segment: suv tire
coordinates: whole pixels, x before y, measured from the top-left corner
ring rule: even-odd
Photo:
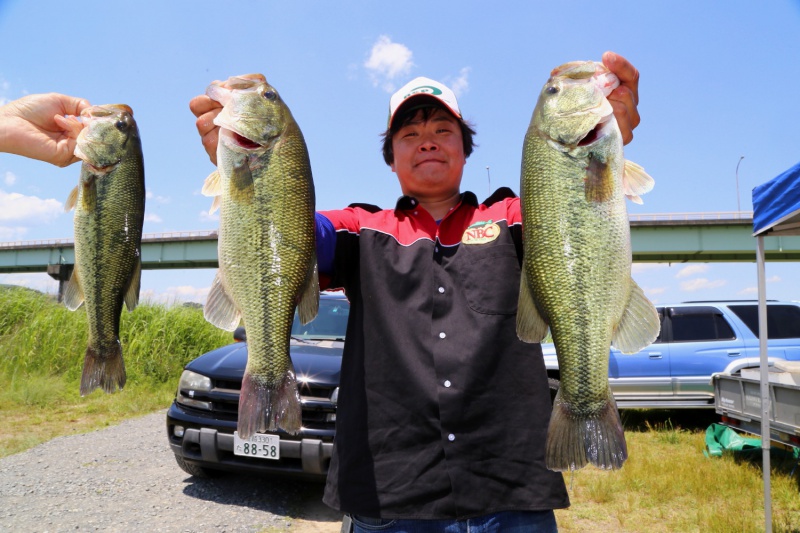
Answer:
[[[215,470],[208,469],[186,461],[182,458],[176,455],[175,459],[179,467],[185,472],[195,477],[202,478],[209,478],[218,477],[223,473]]]

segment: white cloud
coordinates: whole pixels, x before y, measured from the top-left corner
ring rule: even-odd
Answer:
[[[15,184],[17,180],[17,176],[11,172],[10,171],[6,171],[3,180],[5,184],[11,186]]]
[[[5,284],[22,286],[37,290],[49,294],[57,294],[58,290],[58,282],[43,272],[38,274],[4,274],[0,275],[0,284]]]
[[[707,271],[709,267],[707,264],[693,264],[685,267],[678,271],[675,277],[677,279],[689,277],[698,274],[703,273]]]
[[[19,193],[10,193],[0,190],[0,222],[20,222],[24,221],[29,222],[48,223],[63,213],[63,204],[55,199],[44,199],[34,196],[26,196]]]
[[[5,226],[0,226],[0,241],[17,241],[24,240],[24,236],[28,233],[28,228],[19,226],[15,227]]]
[[[162,218],[160,216],[153,214],[145,214],[144,221],[147,222],[159,223],[163,222]]]
[[[699,290],[720,288],[728,283],[724,280],[714,280],[712,281],[705,278],[698,278],[696,279],[680,283],[680,289],[685,292],[693,292]]]
[[[668,265],[664,263],[632,263],[631,268],[632,274],[641,274],[647,272],[668,268]]]
[[[169,197],[160,196],[156,195],[149,190],[146,190],[146,200],[154,201],[160,204],[166,204],[171,202],[171,198]]]
[[[775,275],[765,279],[766,282],[769,283],[777,282],[781,282],[782,280],[779,276]]]
[[[470,69],[469,67],[465,67],[460,70],[458,77],[452,80],[448,80],[447,83],[448,85],[456,95],[458,97],[460,97],[467,92],[469,87],[468,76]]]
[[[667,289],[663,287],[660,287],[656,288],[643,288],[644,292],[648,295],[659,295],[665,293]]]
[[[758,293],[758,288],[756,287],[748,287],[738,292],[739,295],[753,295]]]
[[[364,64],[375,86],[379,86],[384,90],[390,93],[397,89],[394,83],[396,77],[407,75],[413,66],[411,50],[404,45],[392,42],[388,36],[382,34],[372,47],[369,57]]]

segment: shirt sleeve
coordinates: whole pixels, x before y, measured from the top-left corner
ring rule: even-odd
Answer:
[[[336,244],[336,232],[330,219],[318,212],[315,213],[316,233],[316,247],[318,270],[321,274],[332,275],[334,260]]]

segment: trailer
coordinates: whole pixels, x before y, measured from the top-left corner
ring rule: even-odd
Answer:
[[[760,366],[744,368],[734,373],[719,373],[712,376],[715,400],[715,410],[721,417],[721,423],[736,430],[760,436],[762,431],[761,418],[762,409],[761,400]],[[776,361],[771,364],[768,373],[768,383],[770,404],[769,415],[770,438],[772,442],[791,447],[800,448],[800,363],[795,361]]]

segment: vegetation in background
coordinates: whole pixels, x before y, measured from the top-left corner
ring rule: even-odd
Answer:
[[[0,457],[20,451],[60,435],[91,430],[126,418],[167,408],[172,400],[180,375],[185,364],[202,353],[232,342],[231,334],[208,324],[197,307],[141,304],[132,312],[123,311],[120,330],[127,380],[124,391],[110,395],[98,390],[84,397],[79,396],[80,379],[87,342],[87,319],[83,307],[73,313],[48,296],[29,289],[5,286],[0,288],[0,426]]]
[[[173,397],[183,366],[197,355],[231,342],[231,335],[206,323],[199,308],[181,306],[141,305],[132,313],[122,312],[121,336],[128,380],[124,390],[111,396],[98,390],[83,398],[78,393],[87,335],[85,311],[70,312],[45,295],[22,288],[0,290],[0,457],[28,449],[40,443],[62,435],[95,430],[133,416],[139,416],[167,408]],[[718,420],[713,410],[622,410],[630,457],[620,471],[602,471],[590,466],[564,476],[573,506],[556,512],[560,531],[567,533],[591,531],[637,532],[746,532],[763,530],[763,487],[761,471],[761,453],[727,454],[720,458],[704,457],[705,429]],[[800,476],[790,455],[775,451],[772,456],[772,491],[773,529],[776,533],[800,531]]]

